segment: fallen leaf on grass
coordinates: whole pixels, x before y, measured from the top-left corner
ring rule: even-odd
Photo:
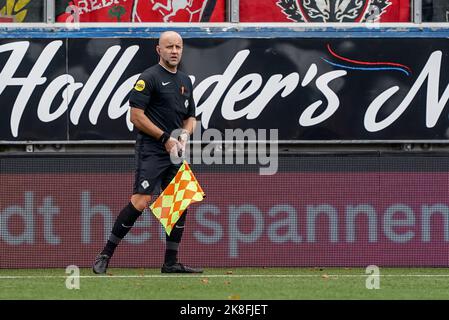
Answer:
[[[226,270],[226,274],[233,274],[233,271],[231,270],[227,271]]]
[[[229,281],[224,281],[225,286],[226,285],[230,285],[232,283]]]
[[[201,282],[205,284],[208,284],[209,283],[209,279],[205,278],[200,280],[202,281]]]
[[[231,295],[227,297],[229,298],[227,299],[232,300],[240,300],[240,295]]]

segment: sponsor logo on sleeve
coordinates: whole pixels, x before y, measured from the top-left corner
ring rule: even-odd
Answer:
[[[144,90],[145,88],[145,81],[143,80],[138,80],[134,87],[135,90],[139,91],[139,92]]]

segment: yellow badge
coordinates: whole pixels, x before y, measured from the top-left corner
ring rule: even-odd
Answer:
[[[137,81],[137,82],[134,87],[135,90],[139,91],[143,91],[145,88],[145,82],[144,80],[141,80]]]

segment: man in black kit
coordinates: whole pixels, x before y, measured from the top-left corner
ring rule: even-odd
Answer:
[[[163,191],[176,174],[181,164],[174,164],[170,156],[175,156],[184,151],[189,136],[193,133],[196,124],[192,82],[188,76],[177,69],[181,59],[183,47],[183,40],[177,32],[167,31],[161,34],[156,50],[160,57],[159,63],[142,72],[131,93],[129,101],[131,121],[138,130],[135,147],[136,167],[133,194],[128,205],[124,207],[118,216],[113,227],[109,238],[103,250],[96,258],[93,267],[93,272],[99,274],[106,273],[109,262],[117,246],[129,231],[151,200],[151,195],[159,185]],[[161,269],[161,273],[202,273],[202,269],[192,268],[177,262],[178,247],[182,237],[187,212],[185,211],[174,227],[170,235],[166,235],[166,246],[164,263]],[[176,130],[180,133],[177,140],[170,134]]]

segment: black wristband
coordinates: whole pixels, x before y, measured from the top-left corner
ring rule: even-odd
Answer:
[[[163,133],[160,137],[158,141],[163,145],[165,145],[166,142],[170,139],[170,135],[166,132],[163,132]]]

